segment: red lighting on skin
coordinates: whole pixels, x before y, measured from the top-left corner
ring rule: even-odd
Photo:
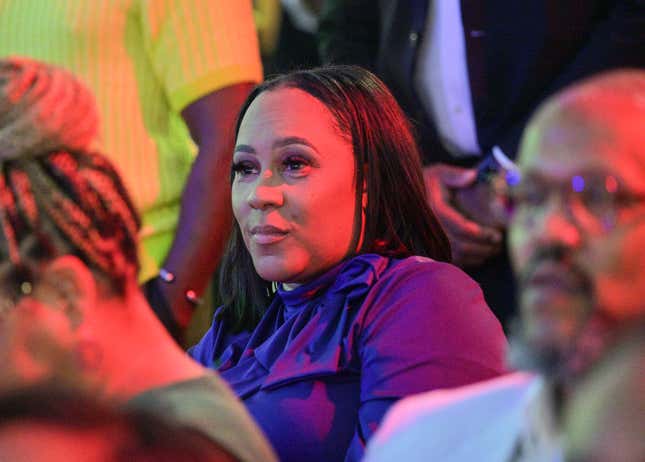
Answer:
[[[607,176],[605,180],[605,187],[608,193],[615,193],[617,190],[618,186],[616,178],[612,176]]]

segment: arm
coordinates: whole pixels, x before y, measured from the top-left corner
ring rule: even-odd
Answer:
[[[501,250],[502,234],[496,227],[479,223],[475,219],[464,214],[455,204],[455,191],[468,190],[474,185],[475,171],[444,165],[436,165],[424,168],[424,176],[429,204],[449,237],[454,263],[462,267],[477,266]],[[373,2],[350,0],[327,0],[324,5],[321,15],[318,35],[320,56],[324,62],[359,64],[374,71],[380,38],[379,9],[378,2]],[[486,197],[477,197],[482,202]]]
[[[160,319],[174,318],[165,323],[167,327],[183,329],[190,319],[193,306],[185,299],[185,290],[190,289],[201,296],[215,269],[230,227],[229,173],[234,121],[240,106],[253,84],[262,81],[262,71],[251,0],[231,2],[227,0],[174,0],[166,2],[140,1],[142,32],[151,65],[172,109],[183,117],[198,148],[198,153],[184,187],[178,225],[172,246],[166,256],[164,268],[176,275],[173,284],[165,284],[156,279],[146,284],[154,294],[160,308],[153,306]]]
[[[454,387],[487,379],[503,372],[505,341],[499,322],[485,304],[480,288],[462,272],[453,266],[428,260],[418,261],[409,259],[402,262],[372,288],[365,301],[356,343],[361,363],[361,403],[358,411],[359,423],[352,441],[346,460],[358,460],[367,441],[376,429],[388,408],[399,398],[433,389]]]
[[[574,81],[607,69],[628,66],[645,67],[645,3],[641,0],[616,1],[606,18],[596,24],[585,42],[566,65],[554,75],[537,97],[529,101],[522,116],[509,123],[505,132],[496,142],[509,157],[515,158],[523,129],[534,108],[547,97]],[[491,223],[490,217],[495,213],[489,206],[499,200],[489,183],[475,183],[475,171],[445,166],[426,167],[424,172],[430,204],[448,235],[453,249],[453,261],[462,267],[477,266],[500,250],[501,232],[504,228],[504,223]]]
[[[242,103],[253,87],[253,83],[239,83],[211,93],[195,101],[182,111],[182,115],[199,150],[183,192],[178,226],[172,246],[164,263],[164,267],[177,275],[177,281],[172,284],[163,284],[161,288],[179,325],[184,328],[190,320],[193,307],[185,298],[184,291],[190,288],[198,294],[203,293],[219,261],[231,226],[230,185],[229,181],[235,119]]]

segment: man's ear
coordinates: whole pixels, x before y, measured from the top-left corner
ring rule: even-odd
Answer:
[[[65,255],[56,258],[46,267],[39,282],[39,286],[33,295],[47,303],[58,305],[66,311],[69,316],[73,326],[78,326],[82,321],[86,307],[95,307],[97,295],[97,283],[91,271],[84,262],[74,255]]]

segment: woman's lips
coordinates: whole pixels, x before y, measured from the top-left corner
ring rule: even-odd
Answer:
[[[250,234],[253,241],[258,244],[263,245],[267,245],[276,243],[283,240],[287,235],[289,231],[270,225],[258,225],[260,226],[255,226],[250,229]]]

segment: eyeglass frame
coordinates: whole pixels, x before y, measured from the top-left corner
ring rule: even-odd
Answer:
[[[525,218],[524,224],[529,225],[529,218],[545,212],[555,193],[553,186],[558,193],[558,203],[564,205],[570,219],[578,228],[590,232],[607,233],[614,229],[621,221],[619,217],[621,212],[632,207],[645,204],[645,193],[638,193],[628,190],[617,176],[610,174],[600,175],[588,173],[579,173],[571,176],[568,181],[555,183],[550,181],[550,187],[542,187],[540,203],[534,206],[534,212]],[[504,189],[499,193],[504,197],[509,221],[516,220],[518,215],[517,195],[522,183],[522,174],[517,170],[505,171]],[[596,195],[597,205],[593,206],[584,203],[584,193],[596,194],[601,191],[605,193],[601,204]],[[608,209],[601,213],[599,207],[604,207]],[[589,224],[589,219],[594,220],[593,224]]]

